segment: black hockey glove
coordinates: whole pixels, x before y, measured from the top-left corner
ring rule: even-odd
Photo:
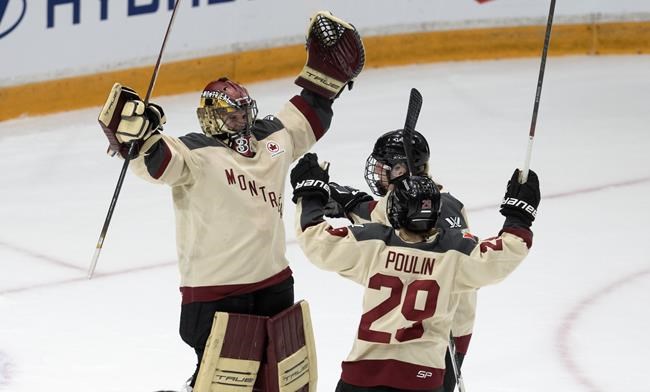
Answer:
[[[359,203],[363,202],[374,201],[373,197],[352,187],[340,185],[334,182],[329,182],[331,198],[333,200],[343,207],[343,211],[347,214],[356,207]]]
[[[299,160],[297,164],[292,170],[290,174],[290,181],[294,190],[292,200],[295,204],[300,197],[318,197],[324,206],[328,201],[330,192],[328,183],[329,179],[328,171],[319,165],[317,154],[311,153],[307,153]]]
[[[537,208],[540,202],[540,193],[539,182],[537,174],[531,170],[529,172],[527,182],[521,185],[518,180],[519,176],[519,169],[516,169],[508,183],[505,195],[500,207],[500,213],[506,217],[506,221],[503,227],[521,227],[530,228],[537,214]]]
[[[330,218],[347,218],[347,217],[343,208],[339,203],[334,200],[330,197],[323,209],[323,215]],[[330,190],[331,192],[331,185]]]

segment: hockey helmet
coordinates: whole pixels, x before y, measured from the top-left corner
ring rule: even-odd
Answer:
[[[438,187],[431,178],[424,176],[411,176],[403,178],[395,183],[395,187],[388,197],[387,204],[387,215],[390,223],[396,229],[404,228],[412,232],[422,234],[428,233],[434,228],[440,212],[441,204],[441,196]]]
[[[393,171],[398,164],[405,168],[407,167],[407,159],[404,147],[403,137],[404,133],[404,129],[398,129],[384,134],[377,139],[372,152],[366,162],[364,177],[373,193],[378,196],[382,196],[387,193],[389,184],[394,181],[398,180],[403,176],[391,171]],[[411,140],[411,144],[413,163],[416,172],[412,175],[426,175],[428,170],[428,163],[430,156],[430,151],[428,143],[422,134],[414,130]],[[406,173],[405,169],[402,173]]]
[[[208,83],[201,95],[199,106],[197,109],[197,114],[202,130],[206,135],[213,136],[223,133],[235,133],[248,132],[256,118],[258,113],[256,101],[251,98],[246,88],[224,77],[212,82]]]

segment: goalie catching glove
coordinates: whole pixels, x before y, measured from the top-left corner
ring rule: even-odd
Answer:
[[[324,11],[319,11],[311,18],[311,22],[308,28],[306,45],[308,54],[306,63],[295,82],[298,85],[328,99],[335,99],[347,84],[351,90],[353,81],[359,74],[363,68],[365,61],[365,52],[361,38],[354,26],[341,19],[334,17],[331,13]]]
[[[119,152],[124,158],[127,144],[134,142],[146,140],[153,132],[166,122],[166,118],[162,109],[159,105],[152,103],[145,104],[134,90],[119,83],[115,83],[100,113],[98,120],[109,142],[109,149],[115,152]]]

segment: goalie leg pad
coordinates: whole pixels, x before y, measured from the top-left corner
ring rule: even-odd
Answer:
[[[266,345],[266,329],[267,317],[220,312],[216,312],[211,330],[201,362],[194,388],[194,392],[228,392],[232,391],[243,392],[252,391],[255,383]]]
[[[268,343],[267,350],[267,359],[264,371],[264,390],[270,392],[316,391],[317,375],[317,365],[315,345],[308,302],[302,300],[270,319],[267,324]]]

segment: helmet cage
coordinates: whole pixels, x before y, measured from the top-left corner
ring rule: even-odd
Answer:
[[[405,178],[395,183],[395,190],[388,196],[387,205],[387,215],[390,223],[396,229],[404,228],[415,233],[428,233],[434,228],[440,212],[441,204],[440,193],[436,184],[430,178],[421,176],[414,176]]]
[[[388,190],[388,185],[404,177],[400,176],[391,178],[390,173],[393,167],[399,163],[406,165],[407,159],[404,148],[403,133],[402,129],[388,132],[379,137],[374,146],[372,153],[367,159],[364,173],[364,177],[368,185],[374,194],[378,196],[384,196]],[[428,163],[430,155],[429,147],[425,138],[418,131],[414,131],[411,141],[412,148],[413,162],[416,172],[412,175],[426,175],[428,171]]]
[[[378,196],[382,196],[386,194],[388,190],[389,178],[392,167],[381,162],[371,155],[367,158],[364,173],[364,177],[369,187],[373,193]]]

